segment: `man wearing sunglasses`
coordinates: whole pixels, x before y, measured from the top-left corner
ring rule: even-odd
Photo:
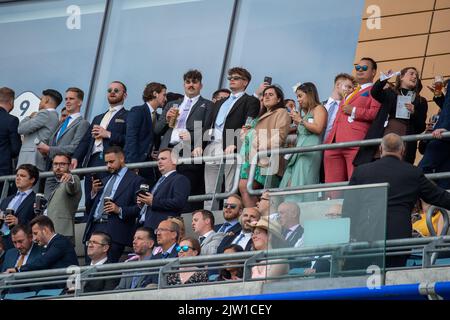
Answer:
[[[223,215],[225,222],[222,224],[215,226],[215,232],[221,232],[226,234],[224,238],[217,249],[217,253],[223,253],[224,248],[228,246],[233,240],[241,231],[242,228],[239,222],[239,218],[242,212],[243,208],[242,200],[240,196],[235,194],[228,197],[223,207]]]
[[[124,102],[127,96],[127,88],[121,81],[113,81],[107,89],[108,111],[99,115],[95,116],[88,130],[73,154],[72,159],[71,169],[79,167],[89,167],[104,166],[105,162],[104,155],[104,151],[113,146],[119,146],[123,149],[125,142],[126,123],[128,111],[124,107]],[[92,177],[91,173],[85,176],[85,194],[89,195],[91,191]],[[107,177],[107,173],[102,172],[97,174],[101,178]],[[86,200],[86,212],[90,211],[89,203]]]
[[[260,107],[260,103],[258,99],[245,93],[247,87],[251,80],[251,75],[245,68],[235,67],[228,70],[229,87],[232,93],[227,99],[219,100],[214,107],[207,128],[210,129],[206,138],[209,141],[204,153],[207,156],[211,156],[224,154],[232,154],[239,151],[241,142],[239,138],[241,129],[244,125],[248,117],[256,118],[259,113]],[[220,161],[216,161],[205,166],[205,189],[206,193],[213,193],[215,190],[215,185],[219,173]],[[225,190],[230,191],[232,187],[236,164],[230,161],[225,167]],[[211,201],[205,201],[205,208],[210,209],[212,204]]]
[[[377,64],[373,59],[365,57],[361,59],[359,63],[355,66],[356,73],[355,78],[358,85],[353,92],[349,94],[340,102],[338,111],[332,127],[323,143],[336,143],[363,140],[372,122],[375,118],[380,108],[380,104],[371,96],[370,92],[377,69]],[[359,148],[357,147],[328,150],[324,151],[324,159],[325,183],[348,181],[352,174],[353,170],[353,161]]]

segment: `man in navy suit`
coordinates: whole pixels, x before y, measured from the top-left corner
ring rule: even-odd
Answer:
[[[203,141],[203,134],[207,128],[207,124],[211,116],[212,106],[212,102],[199,95],[202,88],[202,75],[200,71],[196,70],[189,70],[183,76],[184,89],[185,93],[184,97],[175,101],[168,103],[165,107],[162,115],[156,126],[155,132],[159,135],[163,136],[161,142],[161,148],[172,148],[183,158],[194,156],[200,156],[205,145]],[[176,170],[181,174],[185,175],[189,179],[191,186],[191,195],[200,195],[205,193],[204,182],[204,164],[199,163],[180,164]],[[185,211],[191,212],[196,209],[203,209],[203,201],[199,202],[191,202]],[[174,128],[169,127],[169,124],[178,113]]]
[[[13,247],[10,235],[10,229],[14,226],[20,224],[27,225],[35,216],[35,214],[33,206],[35,201],[35,194],[32,188],[37,182],[39,178],[39,173],[38,168],[30,164],[21,164],[16,171],[16,179],[15,183],[18,190],[16,194],[3,199],[0,204],[0,212],[1,210],[6,217],[0,227],[0,231],[3,235],[6,247],[8,249]],[[8,214],[6,209],[13,209],[13,214]]]
[[[0,131],[0,176],[11,174],[13,172],[12,159],[18,157],[22,143],[18,131],[18,126],[19,122],[18,118],[9,114],[13,110],[15,93],[12,89],[3,86],[0,90],[0,124],[1,122]],[[0,182],[0,192],[3,187],[3,182]]]
[[[226,234],[222,241],[217,249],[217,253],[223,253],[225,248],[232,243],[236,236],[241,233],[242,227],[238,220],[241,215],[243,210],[243,205],[242,200],[240,196],[235,194],[227,198],[226,202],[224,202],[223,211],[223,215],[225,222],[219,225],[216,225],[215,230],[217,232],[221,232]]]
[[[185,207],[190,193],[190,181],[183,175],[179,174],[176,170],[176,156],[171,149],[161,149],[158,156],[158,168],[162,176],[155,185],[150,192],[142,193],[138,194],[137,202],[141,209],[139,223],[154,230],[156,229],[161,221],[165,220],[170,216],[179,216]]]
[[[33,261],[30,261],[23,265],[14,269],[8,269],[7,272],[11,273],[50,269],[66,268],[73,265],[78,265],[78,260],[72,243],[65,237],[56,233],[51,219],[46,216],[41,215],[33,219],[30,223],[32,229],[33,239],[38,245],[44,248],[42,255]]]
[[[440,113],[439,118],[434,127],[434,131],[432,133],[434,137],[439,138],[436,140],[432,140],[427,143],[427,146],[423,157],[419,164],[424,173],[445,172],[450,170],[450,139],[442,139],[442,133],[450,131],[450,99],[449,86],[447,83],[447,90],[443,106]],[[436,184],[445,189],[450,189],[450,179],[439,179]]]
[[[92,167],[104,165],[104,151],[111,146],[119,146],[123,148],[125,144],[126,123],[128,111],[124,107],[124,102],[127,96],[127,88],[121,81],[113,81],[109,86],[107,93],[107,98],[109,105],[109,110],[102,114],[95,116],[89,128],[86,132],[75,151],[72,157],[72,169],[78,167]],[[85,194],[89,194],[91,190],[92,180],[92,175],[88,173],[85,177]],[[86,201],[86,213],[90,212],[89,201]],[[98,176],[102,178],[108,175],[105,173],[98,173]]]
[[[284,238],[290,247],[294,247],[297,242],[303,235],[304,230],[300,223],[300,209],[297,203],[293,202],[282,202],[278,207],[279,221],[282,228],[282,234]]]
[[[83,239],[84,242],[90,239],[91,234],[95,231],[99,231],[104,232],[110,235],[112,241],[110,250],[108,254],[108,260],[113,263],[119,261],[125,247],[131,245],[136,226],[136,219],[139,214],[139,209],[136,203],[136,191],[140,189],[140,184],[144,182],[143,178],[138,176],[132,171],[125,167],[125,155],[120,147],[114,146],[105,151],[105,160],[110,176],[106,178],[102,182],[98,180],[93,181],[91,194],[86,194],[86,197],[92,202]],[[109,198],[111,201],[104,201]]]
[[[150,161],[155,161],[153,151],[159,149],[160,136],[155,134],[155,126],[159,118],[157,113],[157,109],[165,104],[166,100],[166,85],[155,82],[148,83],[144,90],[143,95],[144,105],[133,107],[128,114],[127,119],[127,125],[125,143],[125,147],[126,163],[132,163]],[[145,178],[150,186],[154,185],[159,177],[159,173],[157,169],[153,167],[151,168],[143,168],[137,169],[139,175]]]

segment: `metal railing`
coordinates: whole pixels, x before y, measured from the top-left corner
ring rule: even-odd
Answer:
[[[321,144],[313,146],[285,148],[266,150],[257,152],[250,164],[249,175],[247,185],[247,189],[250,195],[261,195],[265,189],[253,189],[253,182],[255,177],[256,165],[260,156],[271,156],[270,162],[277,161],[278,156],[289,154],[293,154],[307,152],[323,151],[328,150],[355,147],[371,146],[380,145],[382,141],[382,137],[378,139],[372,139],[346,142],[327,144]],[[269,188],[268,191],[283,191],[304,190],[321,188],[326,187],[335,187],[348,185],[348,181],[342,182],[308,185],[287,187],[283,188]],[[430,134],[420,134],[418,135],[412,135],[402,136],[402,140],[406,142],[424,140],[431,140],[436,139]],[[433,180],[439,179],[450,178],[450,172],[443,172],[441,173],[426,174],[426,177]],[[446,132],[442,134],[443,138],[450,138],[450,132]]]

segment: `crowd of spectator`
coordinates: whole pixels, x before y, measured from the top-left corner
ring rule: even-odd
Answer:
[[[14,90],[0,87],[0,175],[17,174],[8,196],[0,201],[1,227],[0,260],[3,272],[11,273],[65,267],[79,264],[74,249],[75,240],[74,217],[83,195],[82,179],[84,183],[85,229],[83,238],[86,265],[172,258],[302,246],[303,227],[300,223],[300,202],[313,200],[306,195],[280,204],[271,211],[268,191],[253,197],[247,190],[250,167],[256,153],[291,146],[303,147],[384,137],[381,147],[353,147],[291,154],[277,157],[275,170],[269,155],[258,157],[252,185],[256,189],[299,186],[350,180],[350,184],[389,182],[387,221],[388,239],[412,237],[411,217],[414,205],[421,200],[450,210],[449,179],[438,180],[438,187],[427,180],[422,173],[450,171],[450,144],[441,134],[450,130],[450,101],[447,83],[441,91],[436,85],[429,87],[441,112],[427,122],[428,103],[421,94],[422,86],[418,71],[413,67],[406,67],[399,72],[387,71],[374,83],[377,73],[377,63],[366,56],[355,65],[355,76],[343,73],[336,75],[329,99],[321,101],[314,83],[306,82],[296,86],[297,103],[286,98],[281,87],[265,81],[252,95],[245,92],[252,78],[247,69],[236,67],[228,70],[229,89],[219,89],[214,93],[211,101],[201,95],[202,75],[199,70],[189,70],[183,76],[184,94],[167,93],[166,84],[149,82],[142,92],[143,105],[126,109],[127,87],[120,81],[110,82],[107,91],[108,108],[89,123],[80,113],[85,94],[78,88],[68,88],[64,97],[54,89],[43,90],[38,110],[20,121],[10,113],[14,106]],[[171,285],[242,278],[242,269],[227,265],[215,272],[180,268],[180,272],[169,275],[167,283]],[[128,275],[119,281],[99,280],[85,282],[85,291],[126,289],[158,285],[158,276]],[[231,190],[235,176],[239,177],[239,194],[230,195],[223,203],[223,224],[216,224],[211,201],[188,202],[188,196]],[[251,270],[254,278],[286,274],[289,264],[255,265]],[[227,160],[222,171],[220,160],[196,161],[200,156],[214,156],[224,154],[240,154],[242,161],[238,174],[236,162]],[[431,132],[436,139],[428,142],[403,142],[400,136]],[[70,170],[105,165],[108,171],[75,175]],[[125,164],[157,160],[158,167],[130,169]],[[303,266],[307,275],[329,267],[314,262]],[[192,213],[192,226],[184,225],[181,213]],[[417,149],[424,155],[417,168],[413,166]],[[191,157],[191,163],[176,164],[179,157]],[[344,216],[345,203],[331,218]],[[53,177],[40,178],[39,172],[53,171]],[[126,247],[134,249],[132,256],[124,260]],[[65,104],[59,115],[57,109],[64,99]],[[403,264],[395,260],[392,265]]]

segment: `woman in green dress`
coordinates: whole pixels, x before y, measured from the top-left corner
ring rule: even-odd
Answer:
[[[300,107],[300,112],[291,111],[290,115],[294,122],[298,125],[297,134],[297,142],[296,147],[303,147],[321,144],[323,133],[326,127],[327,121],[327,110],[321,105],[315,85],[309,81],[300,85],[296,91],[297,97]],[[298,153],[290,155],[289,161],[286,170],[280,183],[280,187],[286,187],[307,185],[319,183],[319,174],[321,162],[321,151]],[[300,197],[300,200],[312,199],[315,197]]]
[[[239,188],[242,198],[245,207],[255,207],[258,198],[249,195],[247,186],[250,164],[257,152],[265,150],[276,149],[283,147],[288,133],[291,120],[284,106],[284,95],[281,89],[277,86],[270,85],[266,87],[263,92],[262,106],[259,116],[242,128],[241,135],[243,142],[240,152],[243,160],[240,177]],[[276,180],[276,187],[279,181],[277,175],[282,175],[280,161],[278,163],[278,167],[271,165],[269,171],[269,161],[267,157],[259,157],[256,168],[253,188],[272,187],[267,185],[269,175],[271,181]]]

